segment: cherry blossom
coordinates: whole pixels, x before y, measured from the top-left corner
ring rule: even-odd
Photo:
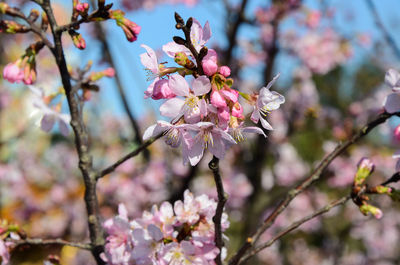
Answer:
[[[256,95],[256,101],[254,104],[254,109],[251,116],[251,120],[255,123],[258,123],[260,120],[263,127],[268,130],[273,130],[272,126],[268,123],[264,117],[271,111],[279,108],[279,106],[285,102],[285,98],[277,92],[269,90],[278,78],[279,74],[268,83],[267,87],[262,87],[258,95]]]

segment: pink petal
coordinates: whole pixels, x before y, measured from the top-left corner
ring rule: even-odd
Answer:
[[[188,83],[187,82],[185,79],[185,78],[178,74],[176,74],[171,76],[168,82],[169,86],[169,87],[174,94],[178,96],[181,96],[185,97],[189,96],[189,92],[190,92]]]
[[[227,106],[226,102],[224,98],[219,92],[219,91],[214,90],[211,94],[211,104],[218,108],[223,108]]]
[[[209,22],[207,21],[204,26],[203,31],[202,39],[205,44],[210,38],[211,38],[212,34],[210,27]]]
[[[192,85],[192,89],[195,95],[198,96],[206,94],[211,90],[211,85],[210,81],[208,77],[203,75],[199,77],[194,80]]]

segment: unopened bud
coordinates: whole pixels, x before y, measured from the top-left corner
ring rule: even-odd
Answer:
[[[358,168],[355,176],[354,183],[355,185],[359,185],[363,184],[367,177],[371,175],[374,170],[374,165],[370,159],[366,158],[362,158],[359,162],[358,164]]]
[[[392,188],[385,186],[380,185],[375,187],[374,187],[373,191],[379,194],[386,194],[390,195],[392,192]]]
[[[208,52],[208,48],[205,46],[203,47],[202,47],[199,53],[199,60],[201,60],[206,56]]]
[[[400,141],[400,125],[398,125],[394,130],[394,134],[393,132],[394,138],[398,141]]]
[[[82,50],[86,48],[86,43],[82,35],[75,31],[71,30],[70,29],[69,33],[72,39],[74,46]]]
[[[29,31],[29,28],[18,23],[14,21],[5,20],[1,20],[3,21],[0,21],[0,32],[2,32],[11,34],[20,33],[24,33]]]
[[[178,36],[174,36],[173,38],[174,42],[180,45],[185,45],[186,41],[182,38]]]
[[[187,20],[186,25],[186,26],[189,30],[190,29],[193,23],[193,18],[191,17]]]
[[[174,17],[175,15],[175,19],[177,23],[178,24],[182,24],[183,26],[184,22],[184,21],[180,15],[176,12],[175,11]]]
[[[359,207],[359,208],[362,214],[367,215],[370,213],[375,217],[375,218],[380,219],[383,215],[382,211],[378,208],[374,206],[368,204],[364,204]]]

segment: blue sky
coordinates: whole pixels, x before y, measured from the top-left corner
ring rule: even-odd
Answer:
[[[105,22],[108,32],[108,38],[111,43],[112,50],[118,62],[117,70],[121,73],[123,83],[131,108],[136,116],[140,118],[147,110],[156,110],[158,103],[150,99],[143,99],[143,93],[148,85],[146,74],[138,56],[145,51],[139,46],[143,43],[157,50],[164,44],[172,40],[173,35],[183,35],[175,28],[174,11],[178,12],[184,19],[192,16],[204,24],[208,19],[210,23],[213,35],[209,44],[218,43],[222,46],[226,45],[224,30],[224,23],[225,15],[222,1],[203,0],[193,8],[189,8],[184,5],[162,5],[152,10],[144,10],[127,13],[128,18],[140,25],[142,29],[137,42],[131,43],[127,42],[121,30],[111,21]],[[324,0],[328,5],[334,7],[338,14],[335,18],[335,23],[342,33],[350,38],[356,32],[370,33],[374,39],[379,39],[380,35],[374,24],[370,13],[365,4],[365,0]],[[400,0],[375,0],[374,2],[386,27],[399,44],[400,36],[398,27],[400,4]],[[103,83],[102,96],[103,104],[113,112],[119,114],[123,112],[113,80],[108,80]],[[77,53],[90,57],[102,52],[94,43],[88,43],[87,51]],[[283,78],[285,79],[285,69],[289,68],[294,63],[283,58],[278,63],[277,71],[281,72]],[[245,26],[240,29],[239,36],[244,37],[258,34],[249,26]],[[247,9],[247,14],[252,15],[255,8],[266,1],[251,1]],[[310,7],[318,7],[322,2],[318,0],[307,0],[306,5]],[[362,56],[371,50],[357,50],[355,55]],[[257,79],[257,70],[253,74]],[[350,16],[354,19],[349,20]]]

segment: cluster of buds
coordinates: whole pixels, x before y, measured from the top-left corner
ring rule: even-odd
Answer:
[[[206,148],[213,154],[221,160],[229,147],[244,139],[243,133],[257,133],[265,136],[264,131],[257,127],[245,127],[245,117],[242,104],[239,100],[240,96],[254,108],[250,120],[257,124],[260,120],[262,126],[268,130],[272,130],[272,126],[265,119],[266,115],[275,110],[286,100],[279,93],[269,90],[278,77],[277,76],[265,87],[257,93],[249,94],[243,93],[233,88],[233,80],[230,76],[230,70],[228,66],[219,66],[217,52],[212,49],[208,49],[205,45],[211,36],[211,30],[207,21],[203,28],[197,20],[189,18],[185,25],[182,18],[177,13],[175,17],[177,22],[176,28],[184,31],[186,40],[180,37],[173,37],[174,41],[163,46],[163,51],[181,67],[166,67],[164,63],[159,63],[155,52],[149,46],[141,45],[147,52],[141,55],[141,62],[155,79],[145,93],[145,98],[151,98],[155,100],[167,99],[160,107],[160,114],[171,119],[171,122],[159,121],[147,129],[144,134],[145,141],[163,132],[167,143],[173,147],[179,147],[182,143],[182,153],[184,163],[190,162],[191,165],[196,165],[202,157]],[[194,76],[190,86],[185,77]]]
[[[392,188],[382,185],[378,185],[369,189],[366,183],[367,178],[373,173],[375,165],[367,158],[362,158],[358,164],[357,171],[354,179],[352,191],[352,199],[354,203],[358,206],[361,213],[365,215],[372,214],[375,218],[380,219],[383,215],[382,211],[378,208],[368,203],[369,197],[365,194],[385,194],[391,196],[392,194]]]
[[[108,234],[105,251],[101,256],[109,265],[126,264],[196,264],[200,265],[215,264],[214,260],[220,252],[214,241],[215,233],[213,218],[216,209],[217,203],[205,195],[195,197],[187,189],[184,194],[184,200],[175,202],[173,206],[168,202],[163,202],[159,209],[155,204],[152,208],[151,212],[144,212],[141,218],[136,219],[129,221],[126,209],[123,205],[119,205],[119,215],[105,222],[104,227]],[[222,231],[225,231],[229,226],[227,215],[223,213],[221,223]],[[224,258],[226,253],[222,253]]]
[[[38,42],[33,44],[28,48],[23,56],[15,62],[7,64],[3,70],[3,78],[12,83],[16,83],[23,82],[28,85],[33,84],[36,80],[36,55],[44,46],[43,42]]]
[[[109,16],[110,18],[115,20],[117,25],[122,28],[123,31],[128,41],[132,42],[137,40],[137,37],[141,30],[141,27],[137,25],[137,24],[126,18],[125,19],[125,14],[123,11],[119,10],[110,10],[109,12]]]

